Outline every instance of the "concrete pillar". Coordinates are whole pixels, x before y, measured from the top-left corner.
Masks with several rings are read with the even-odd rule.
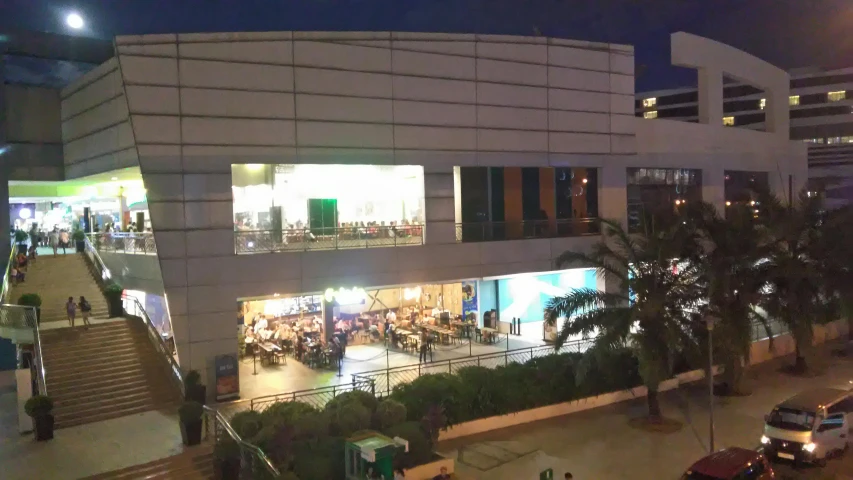
[[[789,102],[790,88],[767,90],[768,99],[766,99],[765,114],[765,128],[767,132],[775,133],[782,139],[788,140],[790,137],[790,111]]]
[[[723,168],[714,166],[702,169],[702,199],[715,207],[720,215],[725,215],[725,173]]]
[[[723,111],[723,78],[722,71],[714,69],[704,68],[699,68],[698,71],[698,115],[699,123],[718,126],[722,125]]]
[[[599,182],[599,215],[601,218],[619,221],[624,227],[627,227],[627,177],[626,168],[621,165],[605,166],[600,169]]]
[[[425,167],[424,176],[425,243],[434,244],[441,244],[456,243],[456,202],[454,193],[456,189],[454,177],[454,171],[452,167]]]

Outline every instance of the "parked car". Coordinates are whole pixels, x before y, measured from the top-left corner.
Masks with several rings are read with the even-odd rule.
[[[682,476],[682,480],[767,480],[777,478],[770,464],[761,452],[737,447],[731,447],[710,454],[693,464]]]

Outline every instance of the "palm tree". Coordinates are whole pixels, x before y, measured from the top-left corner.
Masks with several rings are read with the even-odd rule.
[[[557,337],[556,346],[558,350],[572,335],[595,336],[593,349],[600,350],[631,348],[639,362],[641,376],[648,389],[648,416],[650,422],[660,422],[662,418],[658,396],[659,383],[671,377],[673,361],[679,353],[694,346],[692,327],[695,321],[688,309],[697,302],[699,292],[695,284],[695,271],[688,265],[686,269],[675,265],[688,241],[684,230],[660,224],[656,229],[654,221],[645,224],[643,233],[629,234],[618,222],[602,220],[602,238],[593,248],[591,253],[565,252],[556,259],[557,266],[590,266],[596,268],[598,275],[618,282],[618,291],[601,291],[587,288],[575,290],[563,296],[552,298],[545,308],[545,322],[552,327],[562,318],[563,324]]]
[[[723,377],[726,393],[743,394],[743,367],[748,361],[753,338],[753,326],[757,323],[762,325],[772,339],[769,322],[755,310],[768,277],[768,268],[763,261],[771,252],[766,230],[755,218],[754,208],[736,204],[727,208],[724,219],[713,205],[701,202],[693,206],[691,228],[695,228],[698,242],[687,255],[690,261],[696,264],[699,275],[698,282],[707,300],[700,308],[703,317],[710,316],[717,319],[714,350],[724,367]]]

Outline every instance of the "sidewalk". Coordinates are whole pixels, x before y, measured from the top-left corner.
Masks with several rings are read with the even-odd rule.
[[[547,468],[553,468],[557,477],[562,478],[563,472],[570,471],[576,479],[634,480],[639,479],[676,479],[694,461],[707,454],[709,425],[707,385],[700,383],[661,395],[664,416],[684,422],[682,430],[671,434],[649,433],[628,427],[628,419],[646,414],[645,398],[536,423],[442,443],[439,447],[440,452],[457,459],[456,471],[469,480],[515,480],[521,478],[533,478]],[[778,372],[779,366],[790,359],[776,359],[749,370],[754,394],[747,397],[717,398],[714,403],[716,449],[732,446],[755,448],[762,432],[764,415],[778,402],[807,388],[845,386],[853,377],[853,358],[829,357],[830,348],[840,345],[834,343],[820,349],[828,365],[827,373],[813,378],[792,377]],[[831,460],[824,471],[816,468],[795,472],[783,465],[778,468],[783,479],[834,478],[819,476],[827,473],[853,475],[853,454],[842,460]]]

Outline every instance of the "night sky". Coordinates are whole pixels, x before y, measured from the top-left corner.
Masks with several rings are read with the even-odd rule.
[[[814,65],[839,68],[853,65],[853,3],[849,0],[75,0],[0,0],[0,29],[22,29],[68,33],[63,17],[71,10],[80,12],[90,28],[77,34],[106,38],[122,34],[230,31],[318,30],[335,31],[379,30],[517,34],[530,35],[537,31],[546,36],[630,44],[635,46],[638,69],[637,91],[695,84],[695,76],[690,71],[669,67],[669,33],[681,30],[711,38],[735,46],[784,68]]]

